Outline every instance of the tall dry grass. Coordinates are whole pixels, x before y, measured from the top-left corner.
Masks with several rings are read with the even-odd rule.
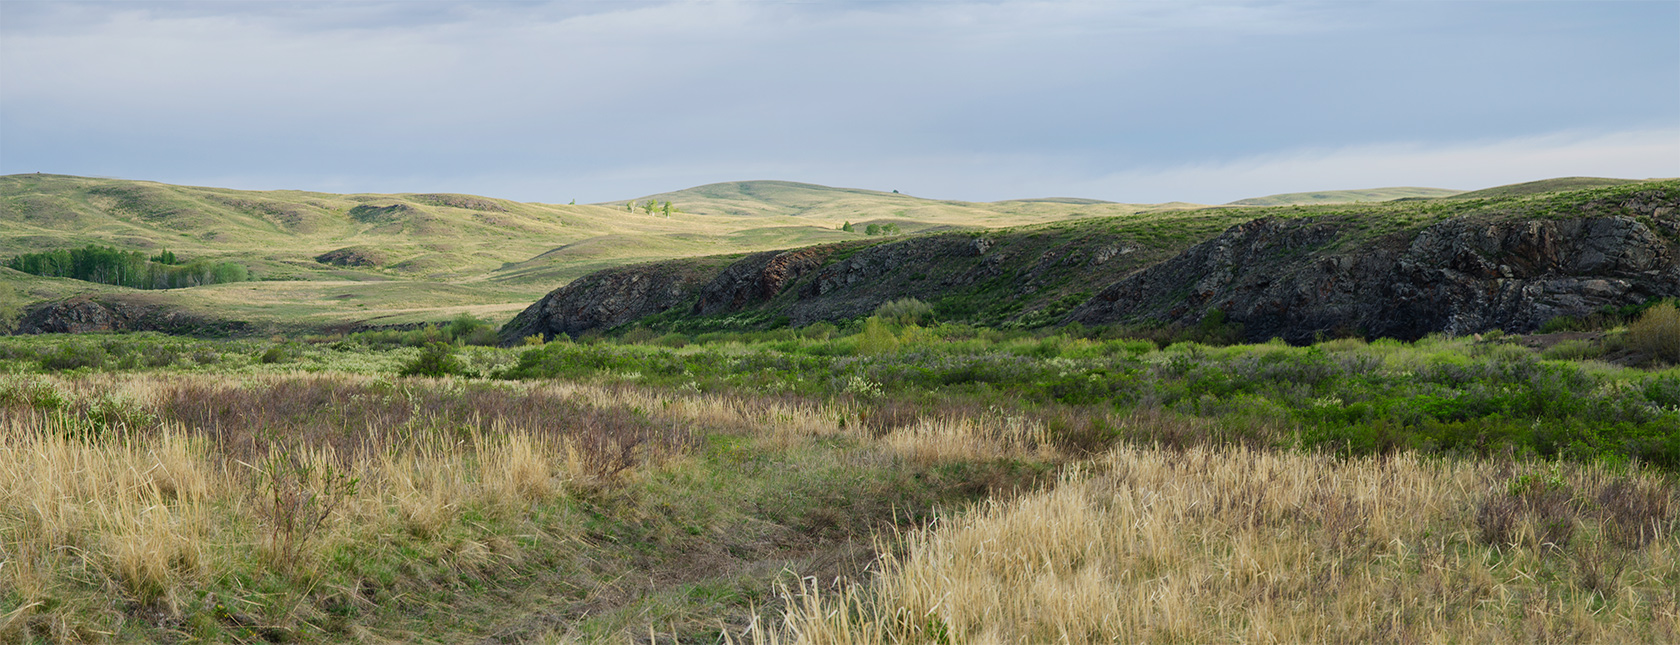
[[[1569,491],[1574,539],[1562,545],[1541,539],[1555,517],[1520,513],[1506,542],[1487,544],[1478,526],[1479,509],[1491,501],[1523,495],[1536,477],[1509,473],[1512,466],[1481,462],[1432,462],[1409,456],[1343,462],[1320,456],[1205,448],[1176,451],[1124,447],[1069,476],[1053,490],[982,508],[906,536],[903,551],[888,549],[871,583],[826,599],[810,584],[789,603],[786,630],[748,635],[747,640],[807,643],[1414,642],[1532,643],[1537,642],[1680,642],[1680,546],[1676,539],[1674,482],[1647,475],[1615,478],[1590,468],[1567,468],[1546,485]],[[1631,488],[1642,491],[1644,511],[1623,521],[1643,527],[1643,543],[1614,540],[1615,512],[1591,501]]]
[[[57,641],[97,640],[137,609],[166,623],[215,584],[240,575],[256,581],[273,574],[295,581],[294,590],[306,595],[319,586],[327,554],[346,547],[373,548],[397,535],[408,541],[447,540],[434,550],[468,568],[494,565],[493,544],[507,536],[461,529],[467,516],[494,517],[517,532],[527,511],[565,498],[575,488],[609,485],[610,479],[677,452],[691,439],[691,429],[656,423],[624,407],[598,407],[572,394],[528,388],[466,388],[448,381],[389,384],[354,376],[263,377],[244,382],[202,377],[91,375],[74,379],[44,377],[1,384],[10,389],[0,402],[0,641],[29,638]]]

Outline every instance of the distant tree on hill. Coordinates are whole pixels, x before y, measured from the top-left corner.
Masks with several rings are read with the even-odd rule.
[[[846,220],[840,228],[840,230],[848,232],[855,232],[853,224]]]
[[[652,215],[655,210],[657,204],[656,200],[649,199],[643,206],[644,214]]]
[[[882,226],[882,234],[887,235],[895,235],[900,233],[900,227],[895,223],[889,223]]]
[[[876,236],[881,234],[881,225],[871,223],[866,226],[865,234],[871,236]]]
[[[668,218],[671,216],[673,209],[671,204],[668,200],[662,203],[662,210],[663,216]]]

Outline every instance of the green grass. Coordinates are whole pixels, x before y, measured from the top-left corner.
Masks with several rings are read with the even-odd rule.
[[[1279,194],[1233,201],[1229,205],[1250,206],[1270,206],[1308,204],[1350,203],[1391,201],[1398,199],[1424,199],[1446,197],[1459,194],[1464,191],[1448,189],[1416,187],[1392,187],[1371,189],[1324,191]]]
[[[107,632],[119,643],[164,639],[345,641],[372,638],[425,642],[495,639],[612,642],[648,637],[707,642],[779,619],[785,595],[803,580],[865,582],[879,555],[896,551],[906,531],[1045,488],[1119,447],[1333,453],[1341,458],[1408,453],[1441,460],[1507,460],[1519,472],[1574,470],[1670,478],[1680,466],[1680,372],[1619,367],[1562,352],[1558,360],[1514,344],[1434,337],[1417,342],[1335,340],[1312,346],[1159,344],[1096,330],[1049,334],[948,325],[929,328],[886,324],[870,333],[892,335],[897,348],[865,353],[859,329],[811,338],[788,330],[683,337],[680,349],[647,334],[645,342],[552,343],[534,348],[453,347],[460,376],[439,381],[396,376],[424,353],[425,334],[370,333],[303,338],[210,340],[143,334],[0,337],[0,422],[25,424],[7,436],[40,450],[0,450],[0,469],[51,453],[67,465],[130,458],[111,478],[186,472],[164,434],[177,431],[206,442],[194,458],[224,476],[199,508],[168,497],[132,517],[174,509],[198,542],[196,565],[174,565],[148,578],[127,577],[101,549],[124,534],[50,512],[73,549],[43,550],[49,582],[0,591],[0,617],[23,606],[20,622],[0,620],[0,637],[33,634],[41,640]],[[362,482],[353,502],[315,533],[296,564],[279,568],[267,554],[273,518],[261,511],[271,466],[262,446],[338,451],[337,467]],[[522,433],[573,441],[543,462],[570,473],[543,491],[509,499],[497,479],[524,462],[496,456],[500,438]],[[0,483],[1,544],[37,544],[35,497],[10,498]],[[54,477],[91,471],[53,466]]]

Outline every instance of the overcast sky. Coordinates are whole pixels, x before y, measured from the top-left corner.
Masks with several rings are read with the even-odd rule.
[[[474,3],[432,2],[52,2],[4,0],[0,2],[0,173],[49,172],[240,188],[368,192],[462,192],[541,202],[617,200],[718,181],[781,179],[974,201],[1051,196],[1214,203],[1279,192],[1406,185],[1469,189],[1555,176],[1680,177],[1680,1],[1119,2],[805,1]]]

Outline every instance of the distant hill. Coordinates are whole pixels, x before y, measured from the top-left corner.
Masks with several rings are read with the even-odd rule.
[[[186,259],[233,261],[247,266],[260,281],[149,293],[146,300],[248,319],[307,325],[406,323],[444,318],[464,310],[499,319],[540,294],[589,272],[626,263],[867,239],[866,225],[894,223],[904,234],[1021,225],[1100,215],[1132,214],[1158,208],[1083,200],[982,203],[939,201],[885,192],[775,181],[729,182],[639,198],[634,209],[619,201],[595,205],[535,204],[462,194],[338,194],[298,191],[251,191],[57,175],[22,174],[0,177],[0,262],[22,253],[95,244],[151,253],[165,248]],[[85,293],[123,293],[123,289],[30,277],[0,276],[25,283],[20,291],[38,299]],[[639,207],[649,199],[672,202],[677,211],[668,217]],[[856,223],[854,232],[838,230],[847,221]]]
[[[1385,188],[1288,193],[1238,200],[1229,205],[1252,206],[1270,206],[1341,203],[1377,202],[1405,198],[1437,198],[1455,195],[1464,192],[1458,190],[1422,187],[1391,187]]]
[[[1561,191],[1609,187],[1635,183],[1639,180],[1589,177],[1563,177],[1501,186],[1460,193],[1452,197],[1458,199],[1472,199],[1519,196]]]
[[[897,223],[908,233],[944,225],[992,227],[1021,225],[1089,215],[1116,215],[1205,207],[1197,204],[1124,204],[1093,199],[1051,198],[980,202],[926,199],[897,193],[855,188],[839,188],[785,181],[758,180],[710,184],[687,189],[645,196],[632,201],[637,204],[668,201],[683,212],[722,216],[745,217],[785,216],[839,223]],[[627,202],[609,202],[601,205],[622,208]]]

